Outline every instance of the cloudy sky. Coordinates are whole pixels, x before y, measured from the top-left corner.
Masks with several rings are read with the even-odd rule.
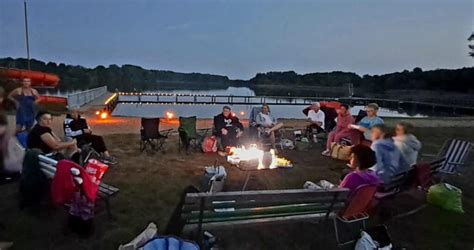
[[[468,57],[467,38],[474,29],[474,0],[340,0],[314,1],[292,0],[262,0],[258,1],[242,0],[213,1],[207,0],[28,0],[31,56],[37,59],[93,67],[97,65],[122,64],[136,64],[145,68],[164,69],[185,72],[201,72],[227,75],[232,78],[248,79],[258,72],[292,70],[300,73],[337,70],[352,71],[361,74],[376,74],[411,69],[418,66],[424,69],[472,67],[474,60]],[[0,57],[25,57],[23,0],[0,0]]]

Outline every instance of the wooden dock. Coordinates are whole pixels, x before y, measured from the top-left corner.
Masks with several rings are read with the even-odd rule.
[[[271,105],[301,105],[299,106],[309,105],[313,102],[320,101],[336,101],[347,104],[351,106],[362,105],[366,105],[374,102],[378,104],[382,107],[394,110],[401,110],[409,114],[444,115],[463,115],[474,116],[474,107],[461,106],[422,102],[407,101],[390,99],[350,97],[342,97],[338,98],[330,97],[305,97],[283,96],[262,96],[204,95],[182,94],[156,93],[128,93],[118,92],[113,99],[109,103],[106,108],[112,111],[118,103],[143,104],[184,104],[207,105],[261,105],[265,103]]]

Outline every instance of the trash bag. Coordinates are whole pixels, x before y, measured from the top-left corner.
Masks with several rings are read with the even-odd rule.
[[[439,207],[446,210],[455,212],[460,213],[464,213],[462,206],[462,199],[461,201],[462,192],[460,189],[454,186],[447,183],[440,183],[434,185],[429,188],[427,198],[427,202],[431,204]]]

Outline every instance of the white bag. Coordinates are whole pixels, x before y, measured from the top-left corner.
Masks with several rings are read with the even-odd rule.
[[[212,175],[209,180],[208,182],[209,192],[213,193],[216,192],[221,192],[223,189],[225,181],[227,174],[225,168],[222,166],[218,166],[216,167],[206,167],[205,170],[205,175],[208,176]]]
[[[361,238],[357,241],[354,249],[357,250],[375,250],[373,249],[382,250],[388,250],[392,249],[392,244],[389,244],[388,246],[381,248],[380,248],[378,243],[372,239],[372,238],[369,234],[364,231],[362,231],[361,234]]]
[[[20,145],[15,137],[11,137],[9,140],[7,150],[8,152],[7,157],[4,158],[4,170],[8,173],[21,173],[25,152],[22,146]]]

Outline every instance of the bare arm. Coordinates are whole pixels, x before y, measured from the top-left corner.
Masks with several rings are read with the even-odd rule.
[[[37,90],[36,89],[32,89],[32,93],[35,98],[35,103],[38,104],[40,100],[40,96]]]
[[[15,99],[15,96],[19,95],[19,88],[12,90],[8,96],[7,95],[7,99],[11,100],[15,105],[17,107],[19,106],[19,102]]]
[[[57,138],[51,134],[47,133],[44,133],[41,137],[42,141],[55,151],[56,151],[72,147],[76,145],[76,140],[73,140],[69,142],[61,142],[57,140]]]

